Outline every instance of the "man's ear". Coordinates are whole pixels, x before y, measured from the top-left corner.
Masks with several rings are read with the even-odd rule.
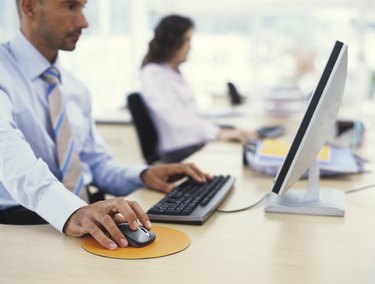
[[[21,14],[22,14],[29,18],[32,17],[34,17],[35,13],[35,9],[37,0],[21,0],[21,8],[20,6]]]

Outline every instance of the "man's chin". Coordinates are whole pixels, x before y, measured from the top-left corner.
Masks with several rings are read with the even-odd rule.
[[[76,48],[76,44],[72,45],[65,45],[60,48],[61,50],[68,51],[72,51]]]
[[[60,49],[62,50],[69,51],[73,51],[76,47],[77,43],[79,39],[79,36],[69,36],[71,37],[67,37],[61,44],[61,45]]]

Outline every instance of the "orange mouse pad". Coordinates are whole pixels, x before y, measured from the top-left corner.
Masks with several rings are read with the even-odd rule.
[[[84,237],[81,242],[81,245],[83,249],[93,254],[106,257],[124,259],[138,259],[155,258],[170,255],[181,251],[187,248],[191,242],[190,238],[183,232],[170,228],[159,226],[153,226],[152,231],[156,234],[156,238],[154,242],[147,246],[139,248],[133,248],[129,247],[125,248],[118,248],[112,251],[103,247],[91,236]]]

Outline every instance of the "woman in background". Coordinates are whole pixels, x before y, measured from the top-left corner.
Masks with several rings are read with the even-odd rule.
[[[150,112],[152,118],[156,126],[159,138],[159,153],[169,152],[196,145],[202,145],[215,140],[237,141],[244,142],[254,134],[249,132],[245,132],[238,129],[223,129],[204,118],[199,114],[193,90],[184,78],[179,69],[180,65],[187,60],[188,55],[190,48],[190,44],[193,33],[194,25],[191,19],[177,15],[171,15],[162,19],[155,29],[154,38],[150,41],[148,51],[143,61],[141,72],[142,96]]]

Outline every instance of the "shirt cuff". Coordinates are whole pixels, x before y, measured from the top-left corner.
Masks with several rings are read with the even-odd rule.
[[[71,215],[80,208],[87,205],[87,203],[74,194],[68,190],[61,184],[57,183],[56,186],[62,187],[60,189],[47,191],[43,196],[38,205],[36,212],[55,228],[61,232],[63,232],[63,229],[66,222]]]
[[[207,134],[208,142],[212,142],[216,140],[217,140],[221,130],[220,127],[216,126],[213,126],[208,132],[207,130]]]
[[[134,181],[137,188],[139,187],[146,186],[141,178],[141,175],[143,171],[149,168],[150,167],[146,165],[143,165],[139,166],[134,166],[130,168],[128,174],[127,172],[127,177]]]

